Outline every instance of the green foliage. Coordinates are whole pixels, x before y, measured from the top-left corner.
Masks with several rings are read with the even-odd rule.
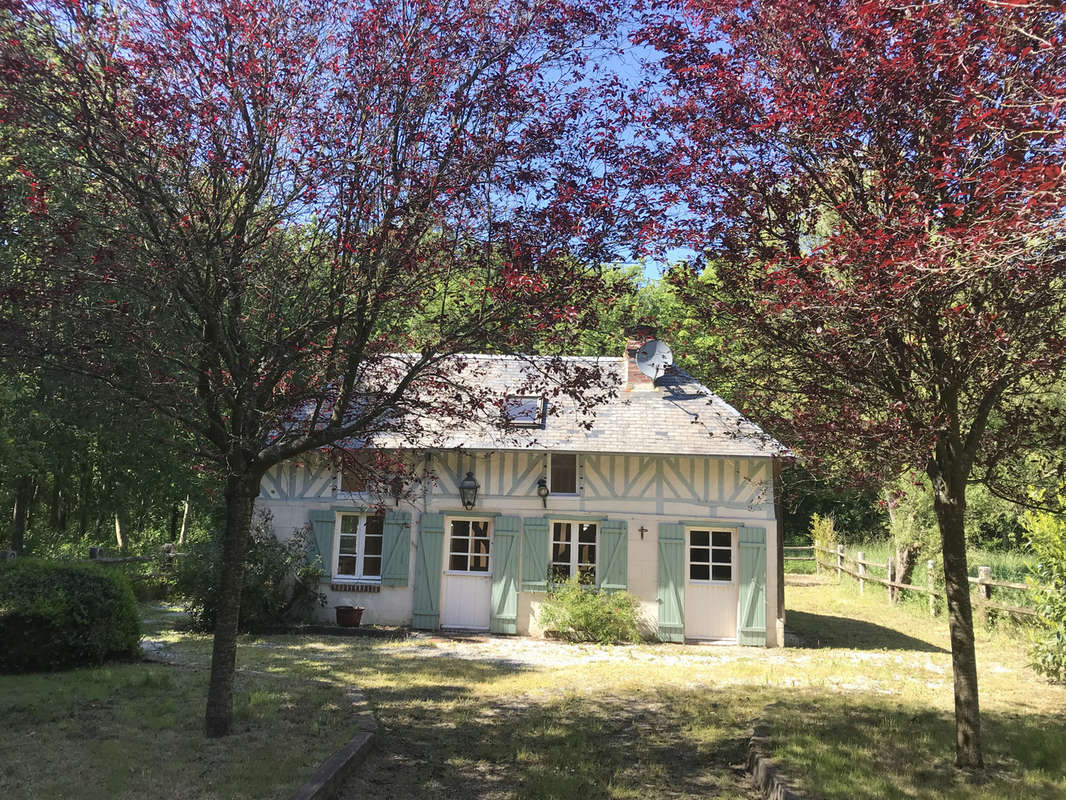
[[[642,638],[638,618],[639,600],[630,593],[622,591],[606,591],[589,584],[586,580],[573,577],[567,580],[550,582],[545,600],[538,613],[538,619],[544,629],[569,642],[596,642],[602,644],[638,641]]]
[[[133,658],[138,654],[140,633],[136,602],[128,581],[96,565],[52,563],[26,557],[0,563],[0,671],[13,672],[55,669],[98,664],[112,659]]]
[[[811,518],[811,540],[816,548],[835,549],[838,543],[838,538],[833,517],[814,514]]]
[[[257,514],[251,530],[251,538],[246,559],[238,625],[241,631],[254,632],[282,622],[309,618],[314,602],[325,603],[325,598],[317,591],[322,572],[308,562],[307,555],[311,534],[309,528],[298,530],[287,540],[279,541],[274,533],[272,516],[265,509]],[[193,629],[206,632],[213,631],[218,607],[218,591],[222,562],[222,542],[220,534],[191,543],[177,570],[177,593],[185,597]]]
[[[1066,516],[1046,512],[1028,511],[1024,516],[1023,523],[1028,536],[1030,546],[1040,560],[1029,579],[1032,589],[1031,594],[1044,625],[1044,632],[1034,638],[1031,653],[1034,670],[1056,681],[1066,682]],[[1060,503],[1066,499],[1066,484],[1059,491]]]
[[[918,544],[921,559],[938,557],[942,545],[928,479],[923,473],[911,472],[903,475],[893,484],[886,488],[886,495],[890,509],[889,535],[894,544],[901,546],[914,543]],[[984,485],[974,484],[967,487],[967,505],[964,525],[967,545],[974,548],[1010,550],[1020,544],[1019,506],[994,495]]]

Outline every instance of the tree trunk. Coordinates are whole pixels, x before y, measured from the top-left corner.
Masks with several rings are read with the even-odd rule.
[[[938,445],[937,458],[930,461],[927,470],[933,486],[935,510],[941,535],[953,672],[956,730],[956,766],[968,769],[983,769],[977,673],[972,613],[969,588],[964,525],[966,479],[961,465],[949,453],[948,446]]]
[[[11,549],[20,554],[23,549],[29,508],[33,495],[33,479],[29,476],[22,476],[16,482],[11,534]]]
[[[919,550],[919,545],[913,542],[898,545],[896,551],[896,582],[910,584],[913,572],[916,565],[917,557]],[[897,595],[897,599],[902,597],[902,590],[898,590]]]
[[[188,495],[185,500],[180,530],[178,538],[178,545],[184,545],[186,536],[190,509],[190,499]]]
[[[116,511],[114,517],[114,525],[116,544],[120,552],[125,555],[127,551],[129,527],[127,513],[123,511]]]
[[[232,698],[236,657],[239,611],[246,554],[250,533],[253,503],[259,492],[259,475],[245,473],[228,478],[225,492],[226,510],[222,563],[218,593],[210,679],[206,710],[205,727],[206,735],[213,738],[225,736],[230,732],[232,720]]]

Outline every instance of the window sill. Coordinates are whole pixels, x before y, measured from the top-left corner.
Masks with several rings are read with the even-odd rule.
[[[735,585],[735,581],[723,581],[697,580],[689,579],[689,583],[696,585],[715,586],[731,586]]]
[[[459,571],[457,570],[445,570],[444,575],[455,576],[476,577],[491,578],[493,573],[489,572]]]

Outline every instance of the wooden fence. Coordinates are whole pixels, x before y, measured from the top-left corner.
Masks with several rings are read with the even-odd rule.
[[[785,560],[813,560],[817,568],[836,572],[839,579],[844,573],[858,580],[860,593],[864,591],[866,581],[887,587],[889,603],[897,603],[902,590],[926,594],[929,599],[930,614],[935,616],[938,612],[936,599],[945,597],[943,590],[934,587],[935,561],[927,561],[927,586],[897,582],[894,559],[890,557],[884,562],[877,563],[866,560],[863,551],[858,551],[853,559],[845,553],[843,545],[837,545],[836,549],[824,548],[812,545],[800,547],[784,547],[784,551],[806,550],[812,552],[810,556],[784,556]],[[996,587],[1024,591],[1030,588],[1026,583],[993,580],[990,567],[978,566],[978,577],[968,577],[969,582],[977,587],[974,604],[987,620],[990,612],[997,611],[1022,616],[1038,617],[1038,613],[1032,609],[1010,604],[992,602],[993,591]],[[884,570],[887,576],[883,578],[870,572],[871,569]],[[831,561],[823,559],[820,554],[831,557]]]

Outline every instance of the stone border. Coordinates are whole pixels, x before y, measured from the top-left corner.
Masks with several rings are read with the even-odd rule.
[[[348,695],[351,699],[353,708],[357,713],[358,731],[344,747],[320,765],[308,780],[291,796],[290,800],[327,800],[335,795],[350,772],[364,762],[374,742],[378,724],[360,692],[352,690]]]
[[[806,796],[794,788],[792,781],[783,774],[780,767],[770,756],[770,727],[769,720],[772,712],[781,710],[777,704],[770,704],[764,710],[764,716],[756,722],[748,749],[747,769],[766,800],[807,800]]]

